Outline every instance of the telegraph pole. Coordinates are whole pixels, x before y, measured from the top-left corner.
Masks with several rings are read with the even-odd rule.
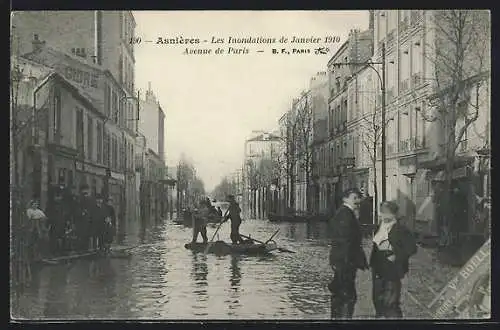
[[[385,78],[386,54],[385,43],[382,43],[382,69],[381,94],[382,98],[381,102],[381,127],[382,131],[381,138],[381,142],[382,146],[381,151],[381,177],[382,201],[386,201],[386,180],[387,182],[386,173],[386,93]]]

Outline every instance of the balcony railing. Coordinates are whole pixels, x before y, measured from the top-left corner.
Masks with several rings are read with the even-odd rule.
[[[421,21],[422,19],[422,15],[420,11],[421,10],[411,10],[410,19],[411,24],[414,25]]]
[[[387,90],[386,95],[386,102],[389,102],[395,97],[394,88],[391,88]]]
[[[400,29],[400,31],[405,32],[403,31],[407,30],[409,23],[409,21],[407,17],[405,17],[400,23],[399,25]]]
[[[387,151],[386,149],[387,154],[393,154],[395,150],[394,145],[393,143],[389,143],[387,146]]]
[[[410,144],[411,148],[416,149],[416,150],[424,148],[424,141],[422,137],[411,137],[410,140]]]
[[[387,34],[386,42],[386,46],[391,46],[394,41],[395,37],[395,30],[392,31]]]
[[[409,87],[409,78],[407,79],[405,79],[400,82],[400,91],[403,92],[407,91]]]
[[[399,141],[399,152],[407,152],[411,150],[412,148],[411,142],[411,138],[409,138]]]
[[[420,73],[414,73],[411,78],[412,87],[414,88],[419,86],[422,82],[421,75]]]

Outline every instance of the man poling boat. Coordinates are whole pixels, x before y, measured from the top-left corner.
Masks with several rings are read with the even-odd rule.
[[[243,242],[243,240],[239,233],[239,228],[241,224],[242,220],[240,215],[241,209],[239,205],[236,201],[234,195],[228,195],[227,200],[230,204],[222,222],[223,223],[230,219],[231,221],[231,232],[230,237],[233,244],[238,244]]]

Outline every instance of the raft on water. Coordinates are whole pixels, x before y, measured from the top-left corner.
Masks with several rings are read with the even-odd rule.
[[[204,252],[222,255],[231,254],[236,254],[257,255],[268,254],[277,249],[277,244],[273,241],[265,244],[257,243],[251,241],[247,241],[243,243],[239,244],[235,244],[227,243],[223,241],[218,241],[211,243],[189,243],[185,244],[185,248],[191,250],[195,252]]]
[[[130,258],[133,254],[129,251],[136,246],[132,247],[124,247],[112,248],[109,252],[99,251],[90,251],[79,253],[74,253],[67,255],[57,257],[42,259],[41,261],[43,264],[54,265],[60,264],[66,262],[70,262],[76,260],[94,258],[114,258],[123,259]]]

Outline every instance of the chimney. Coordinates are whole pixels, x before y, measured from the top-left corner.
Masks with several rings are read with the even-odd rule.
[[[40,41],[39,38],[38,34],[34,34],[34,38],[32,42],[33,51],[37,51],[41,49],[45,45],[45,41]]]
[[[151,82],[148,82],[148,90],[150,93],[151,89]]]

